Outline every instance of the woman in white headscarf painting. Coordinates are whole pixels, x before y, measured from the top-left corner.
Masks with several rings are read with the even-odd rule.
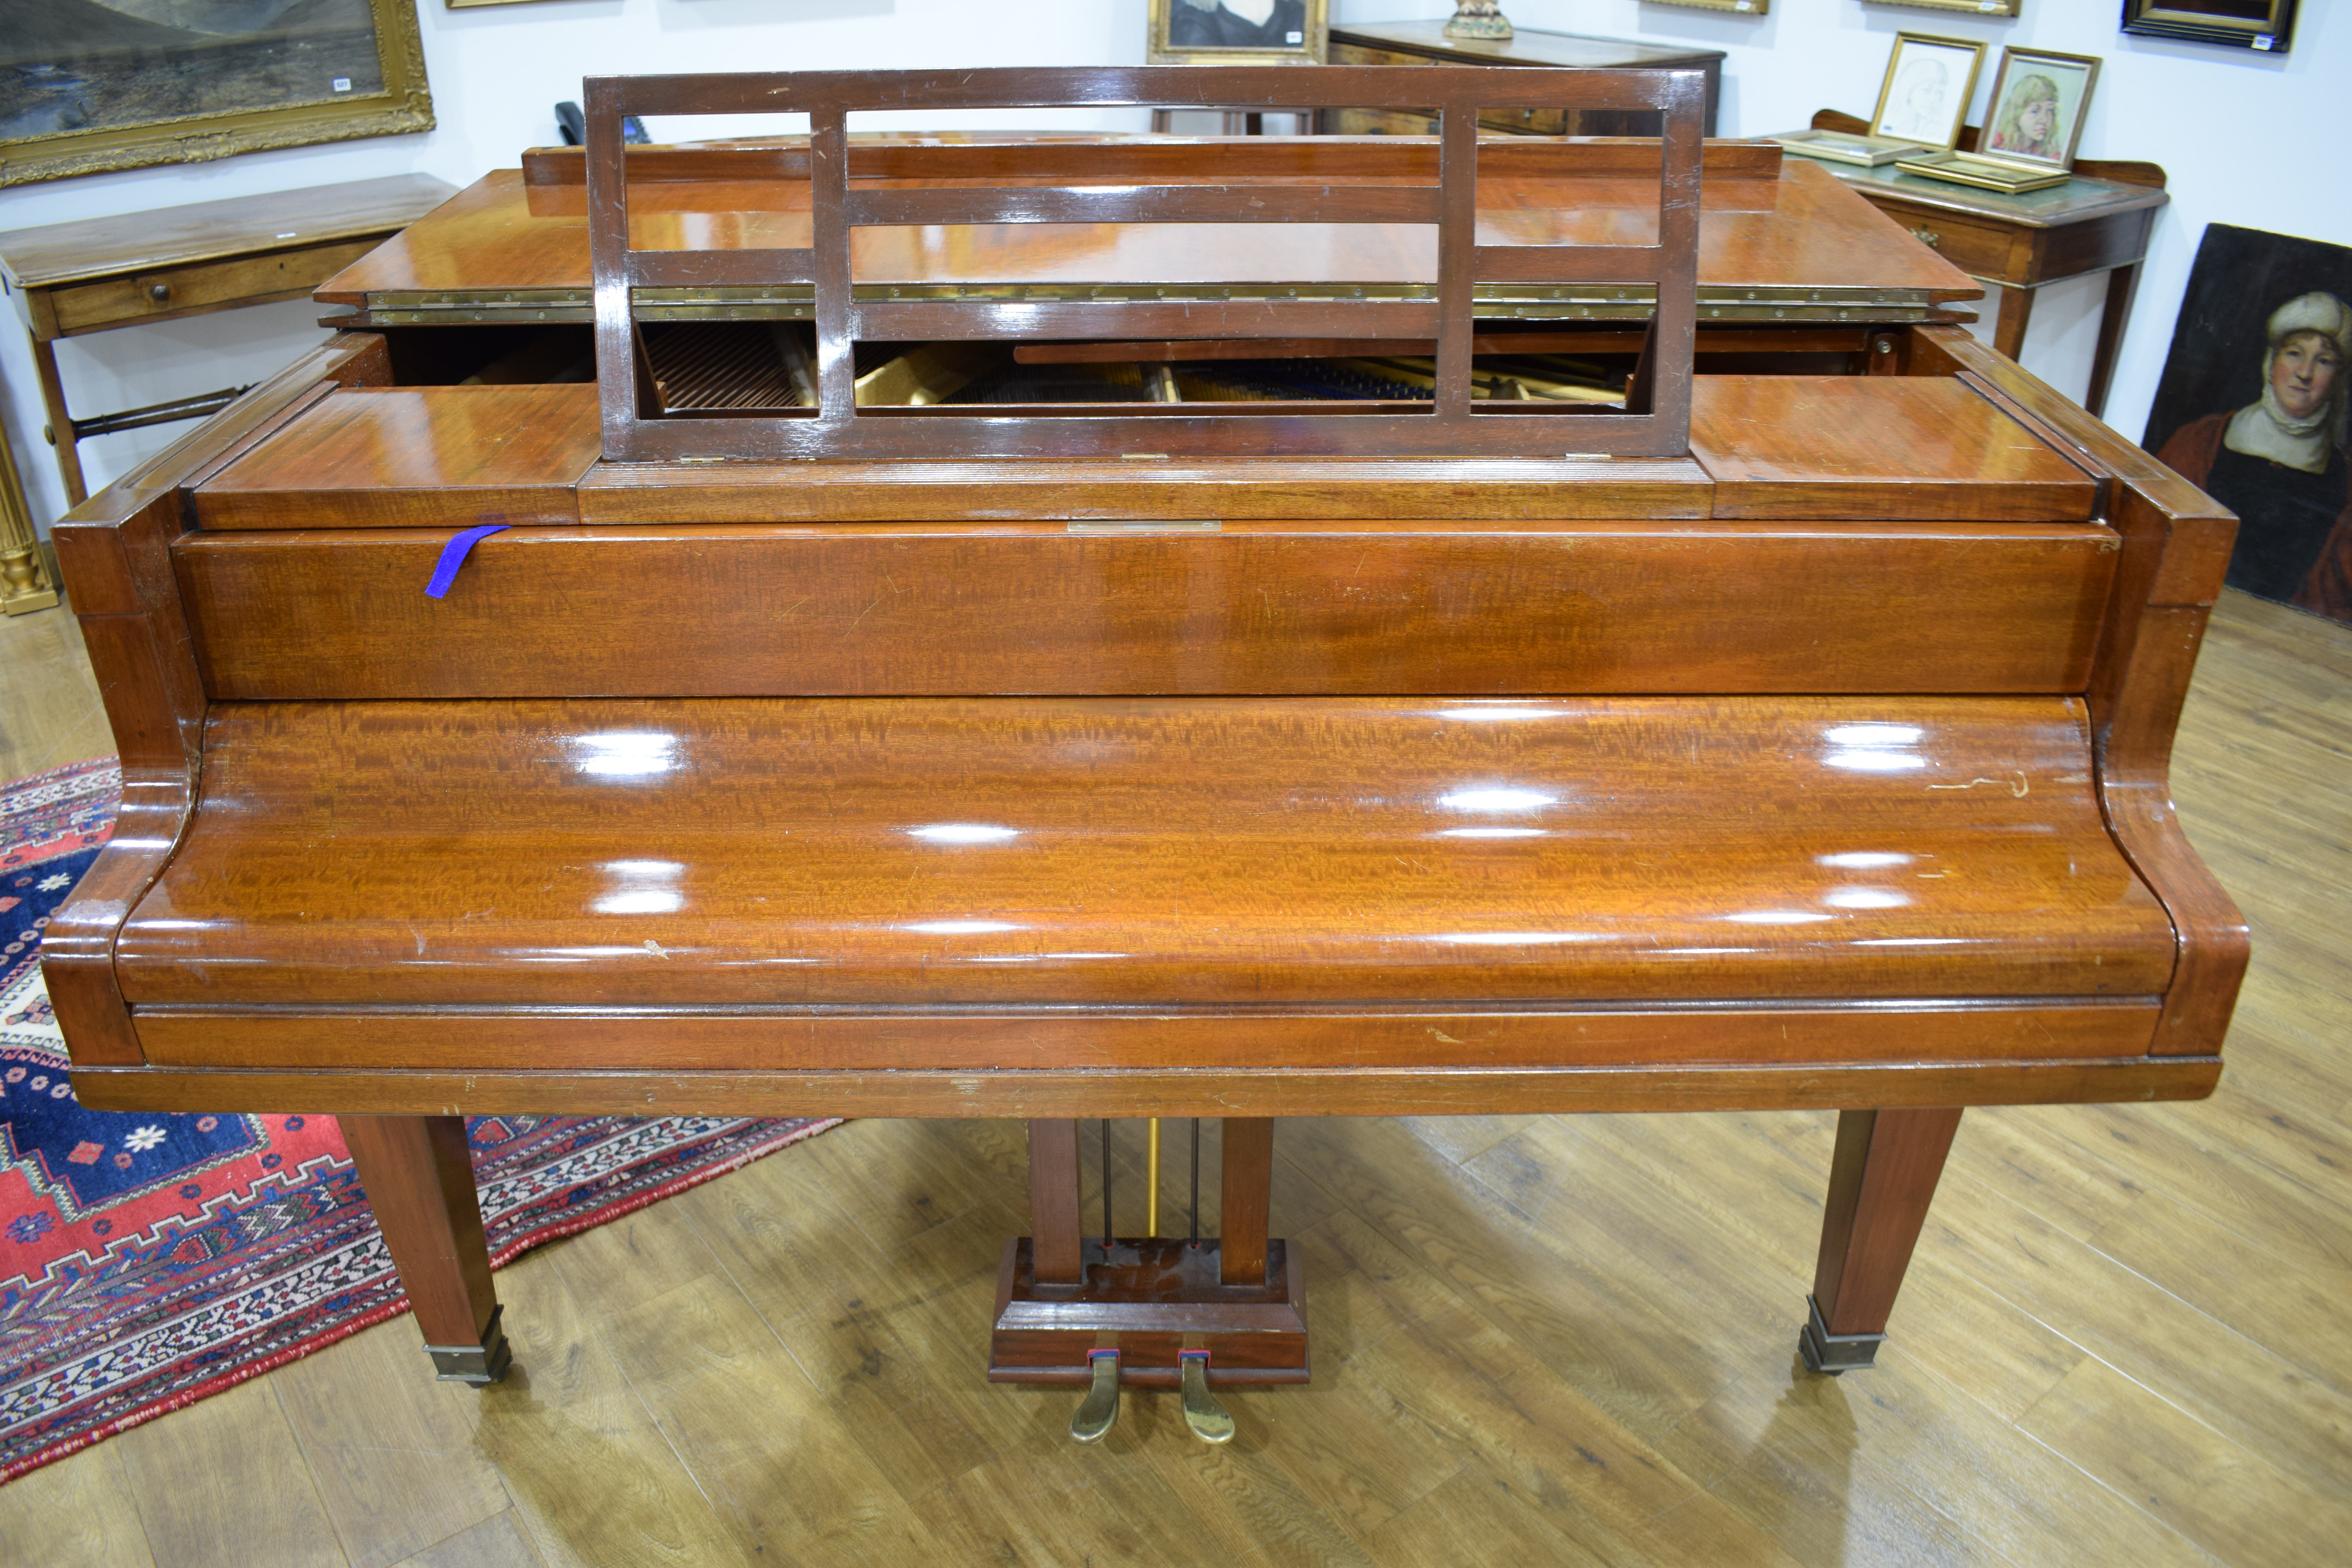
[[[2352,403],[2352,307],[2330,292],[2310,292],[2286,301],[2268,318],[2261,397],[2252,405],[2190,421],[2173,434],[2158,452],[2158,458],[2240,515],[2241,531],[2227,576],[2231,586],[2352,621],[2352,483],[2347,483],[2347,424]]]
[[[1175,0],[1169,13],[1168,47],[1173,49],[1230,48],[1267,49],[1298,48],[1305,43],[1305,0]]]

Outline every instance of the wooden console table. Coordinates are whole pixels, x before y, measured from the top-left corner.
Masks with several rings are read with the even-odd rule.
[[[1724,51],[1519,29],[1508,39],[1454,38],[1444,36],[1443,20],[1334,26],[1329,33],[1328,62],[1335,65],[1482,65],[1585,68],[1697,68],[1706,73],[1704,134],[1716,135]],[[1528,134],[1583,135],[1657,135],[1657,116],[1641,111],[1514,109],[1490,111],[1481,116],[1481,128]],[[1434,123],[1427,115],[1391,109],[1325,110],[1319,128],[1333,134],[1430,134]]]
[[[75,444],[80,438],[172,421],[210,417],[245,389],[236,388],[78,421],[68,413],[52,344],[58,339],[302,296],[455,193],[455,187],[429,175],[408,174],[0,232],[0,275],[27,327],[58,463],[70,505],[88,496]]]
[[[1903,174],[1891,165],[1871,168],[1822,161],[1822,165],[1963,270],[2002,289],[1993,346],[2011,360],[2020,359],[2036,291],[2053,282],[2105,269],[2108,284],[2084,405],[2095,416],[2102,413],[2157,213],[2168,201],[2165,170],[2151,163],[2076,160],[2074,179],[2064,185],[2013,195]],[[1812,117],[1812,129],[1863,132],[1868,122],[1840,111],[1825,109]],[[1979,128],[1964,128],[1959,150],[1974,151]]]

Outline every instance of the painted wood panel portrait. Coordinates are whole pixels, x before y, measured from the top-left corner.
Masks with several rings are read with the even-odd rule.
[[[434,124],[413,0],[0,0],[0,185],[163,163],[201,161],[248,151],[428,129]]]
[[[2352,248],[2214,224],[2202,239],[2142,445],[2240,515],[2241,527],[2228,575],[2231,586],[2352,623],[2352,469],[2347,448],[2347,411],[2352,411]]]

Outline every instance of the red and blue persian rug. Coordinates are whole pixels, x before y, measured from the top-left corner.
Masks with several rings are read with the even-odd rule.
[[[112,760],[72,765],[0,787],[0,1481],[11,1479],[121,1430],[255,1376],[408,1309],[332,1117],[136,1113],[86,1110],[74,1099],[67,1057],[38,975],[40,931],[110,836],[121,787]],[[826,1121],[677,1117],[646,1119],[508,1116],[468,1120],[475,1167],[494,1264],[676,1194],[835,1124]]]

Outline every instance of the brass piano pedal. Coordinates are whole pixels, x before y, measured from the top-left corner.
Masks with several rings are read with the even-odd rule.
[[[1073,1438],[1083,1445],[1098,1442],[1107,1436],[1116,1424],[1119,1408],[1119,1351],[1113,1349],[1091,1351],[1088,1357],[1091,1380],[1089,1391],[1072,1418],[1069,1429]],[[1190,1409],[1189,1394],[1187,1400],[1188,1420]]]
[[[1196,1438],[1210,1444],[1223,1444],[1233,1439],[1236,1430],[1234,1417],[1210,1393],[1207,1378],[1210,1352],[1204,1350],[1179,1352],[1181,1374],[1181,1407],[1185,1423]]]

